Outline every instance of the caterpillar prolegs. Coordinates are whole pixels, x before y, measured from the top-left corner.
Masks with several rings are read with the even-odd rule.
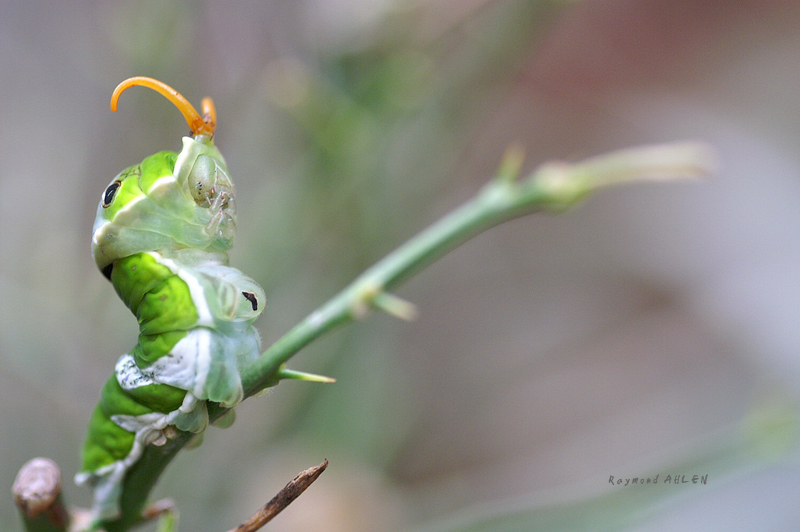
[[[232,407],[244,398],[240,370],[260,355],[260,339],[252,324],[264,307],[265,293],[255,281],[226,264],[236,228],[234,190],[223,158],[213,142],[216,117],[212,100],[204,99],[202,116],[180,94],[157,80],[138,77],[124,81],[113,93],[111,106],[114,111],[120,94],[131,86],[142,85],[162,93],[181,110],[193,135],[184,138],[181,153],[160,152],[121,172],[102,193],[93,230],[92,253],[97,265],[139,321],[138,345],[118,360],[115,371],[104,386],[101,399],[91,418],[83,453],[82,471],[75,477],[79,484],[88,483],[95,488],[94,518],[107,520],[118,515],[121,484],[126,472],[140,457],[147,444],[164,444],[172,428],[199,433],[208,426],[206,400]]]

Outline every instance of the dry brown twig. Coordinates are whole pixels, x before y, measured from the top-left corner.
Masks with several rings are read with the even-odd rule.
[[[317,466],[308,469],[300,473],[281,490],[263,507],[249,519],[235,528],[228,532],[255,532],[277,515],[305,491],[321,474],[328,467],[328,462],[326,458],[322,463]]]

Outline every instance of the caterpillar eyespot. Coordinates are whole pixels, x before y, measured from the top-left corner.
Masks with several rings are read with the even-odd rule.
[[[244,398],[240,370],[260,355],[260,338],[252,324],[261,312],[265,296],[262,288],[252,279],[226,264],[236,227],[235,190],[223,158],[213,142],[217,114],[210,98],[203,101],[203,117],[178,93],[160,81],[138,77],[121,82],[112,96],[112,111],[121,92],[134,85],[148,86],[166,96],[181,110],[193,134],[184,138],[180,153],[161,152],[120,173],[105,189],[98,207],[92,238],[92,255],[103,275],[111,281],[117,293],[139,321],[139,344],[119,359],[114,372],[106,383],[90,423],[82,455],[82,468],[75,480],[94,487],[94,520],[110,519],[118,516],[122,482],[127,471],[136,463],[147,445],[162,445],[179,430],[201,433],[208,424],[206,404],[209,400],[232,408]]]
[[[115,197],[118,190],[121,185],[121,181],[115,181],[108,186],[104,193],[102,203],[102,208],[108,208],[113,202]]]
[[[254,293],[248,292],[242,292],[242,295],[251,303],[253,312],[258,310],[258,302],[256,297]]]

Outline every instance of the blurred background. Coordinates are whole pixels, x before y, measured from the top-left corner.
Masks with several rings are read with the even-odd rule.
[[[421,318],[411,324],[380,315],[334,333],[299,354],[290,367],[334,376],[337,384],[286,383],[241,405],[233,428],[208,430],[203,447],[181,453],[155,491],[178,501],[183,530],[228,530],[253,512],[299,471],[329,458],[329,471],[267,529],[289,532],[607,530],[787,530],[800,521],[800,465],[795,454],[800,362],[800,1],[692,1],[344,0],[188,2],[165,0],[55,2],[0,0],[0,428],[0,483],[9,489],[18,468],[34,455],[54,458],[64,470],[67,502],[88,507],[91,494],[72,483],[89,415],[117,358],[136,343],[136,323],[90,259],[90,232],[100,194],[117,173],[158,150],[179,150],[186,123],[164,98],[144,88],[125,92],[116,115],[107,106],[115,84],[135,74],[167,81],[193,102],[212,95],[219,113],[218,141],[238,190],[239,230],[231,263],[262,283],[269,303],[257,324],[267,345],[379,258],[476,192],[490,178],[507,146],[517,141],[527,149],[526,172],[551,159],[577,160],[613,149],[660,141],[703,139],[717,146],[720,174],[704,182],[633,186],[604,191],[564,215],[539,215],[515,220],[476,238],[408,282],[398,294],[418,304]],[[0,529],[21,529],[10,496],[0,497]],[[612,487],[608,479],[658,475],[657,487]],[[707,485],[663,485],[667,475],[709,475]]]

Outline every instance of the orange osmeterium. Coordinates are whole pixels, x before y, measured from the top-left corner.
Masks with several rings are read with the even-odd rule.
[[[179,110],[183,115],[194,137],[202,135],[213,137],[216,126],[216,110],[212,99],[207,97],[202,100],[203,115],[201,116],[188,100],[177,91],[168,85],[158,80],[142,76],[136,76],[125,80],[117,86],[112,95],[110,106],[112,111],[116,111],[118,98],[125,90],[133,86],[144,86],[152,89],[169,99]]]

